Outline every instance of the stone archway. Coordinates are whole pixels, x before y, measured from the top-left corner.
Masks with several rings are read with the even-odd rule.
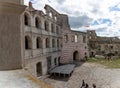
[[[75,61],[79,60],[79,55],[78,51],[74,51],[73,54],[73,61]]]
[[[95,53],[92,51],[90,55],[91,57],[95,57]]]
[[[39,61],[36,65],[37,76],[40,77],[38,76],[42,76],[42,63],[40,62]]]

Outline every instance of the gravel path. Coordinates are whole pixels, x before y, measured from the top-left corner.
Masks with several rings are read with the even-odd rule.
[[[109,69],[101,65],[96,64],[92,63],[84,63],[84,64],[78,67],[76,67],[72,75],[69,79],[68,81],[61,81],[50,79],[45,79],[46,82],[50,83],[56,87],[54,88],[80,88],[80,87],[82,83],[83,78],[87,84],[88,83],[90,88],[92,88],[92,85],[93,83],[96,84],[97,88],[120,88],[120,69]]]

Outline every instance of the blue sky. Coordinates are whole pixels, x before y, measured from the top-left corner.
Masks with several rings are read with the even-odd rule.
[[[101,36],[120,36],[120,0],[31,0],[31,1],[33,4],[34,8],[45,11],[44,10],[44,5],[47,4],[51,6],[56,10],[61,13],[66,14],[69,16],[69,22],[72,30],[74,30],[85,31],[87,27],[84,27],[89,25],[89,28],[87,28],[91,30],[92,29],[96,30],[98,35]],[[27,5],[29,1],[30,0],[24,0],[24,4]]]

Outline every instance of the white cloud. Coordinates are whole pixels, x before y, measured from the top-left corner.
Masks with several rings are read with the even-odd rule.
[[[97,33],[99,34],[103,35],[101,34],[108,36],[112,36],[116,34],[117,31],[117,36],[119,35],[120,37],[120,11],[114,11],[114,8],[113,11],[110,11],[110,8],[115,7],[117,4],[117,8],[120,8],[120,1],[118,0],[93,0],[95,1],[91,0],[39,0],[39,1],[37,0],[37,3],[33,4],[33,6],[37,9],[43,10],[45,4],[49,4],[51,6],[56,10],[61,13],[63,13],[69,15],[71,17],[76,17],[83,16],[85,15],[89,17],[87,18],[90,18],[99,22],[99,25],[91,25],[91,28],[97,30],[101,29],[101,31],[97,31],[101,33]],[[110,19],[112,21],[111,25],[111,27],[107,21],[105,24],[102,24],[100,21],[100,19],[106,19],[104,18]],[[25,0],[25,5],[27,4],[29,0]],[[81,30],[81,28],[77,28],[76,30]],[[103,27],[104,30],[102,30]]]

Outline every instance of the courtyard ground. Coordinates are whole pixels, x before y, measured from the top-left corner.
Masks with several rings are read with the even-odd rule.
[[[53,88],[51,85],[47,84],[42,81],[38,80],[34,77],[26,72],[27,71],[21,70],[13,70],[9,71],[0,71],[0,88]]]
[[[92,85],[93,83],[96,84],[97,88],[120,88],[120,69],[118,68],[109,68],[105,66],[101,65],[97,63],[93,63],[87,62],[75,68],[73,73],[71,77],[68,79],[60,78],[62,79],[56,78],[57,79],[46,78],[39,80],[36,79],[30,75],[26,75],[25,72],[26,71],[21,70],[5,71],[0,71],[0,88],[80,88],[80,87],[82,84],[82,80],[84,80],[88,83],[90,88],[92,88]],[[52,85],[49,85],[50,84]]]
[[[120,69],[111,68],[111,69],[99,64],[95,63],[89,63],[87,62],[83,64],[82,65],[75,68],[73,73],[71,77],[70,77],[68,81],[64,81],[67,79],[52,79],[48,78],[44,79],[44,81],[51,84],[55,86],[55,88],[80,88],[80,87],[82,84],[82,80],[85,80],[86,83],[88,83],[89,87],[92,88],[92,85],[93,83],[96,84],[97,88],[120,88]]]

